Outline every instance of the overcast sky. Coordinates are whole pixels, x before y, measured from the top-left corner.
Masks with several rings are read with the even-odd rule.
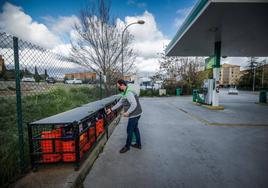
[[[0,1],[0,29],[8,33],[46,48],[52,49],[53,51],[67,55],[70,48],[70,40],[75,36],[73,28],[74,23],[78,21],[79,10],[86,4],[86,0],[66,1],[60,0],[55,1],[48,0],[44,1],[22,0]],[[153,72],[157,71],[159,67],[157,54],[163,52],[164,46],[168,44],[179,28],[197,1],[198,0],[164,0],[158,1],[146,0],[113,0],[111,10],[113,16],[118,17],[118,21],[128,24],[140,19],[145,21],[145,25],[133,25],[127,30],[134,36],[134,40],[132,44],[137,54],[136,66],[140,72]],[[240,65],[245,65],[247,58],[226,58],[222,62]]]

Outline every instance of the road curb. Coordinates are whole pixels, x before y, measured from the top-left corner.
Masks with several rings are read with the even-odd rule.
[[[194,119],[201,122],[202,123],[208,126],[217,126],[234,127],[240,127],[238,126],[243,127],[264,127],[268,128],[268,124],[236,124],[224,123],[210,122],[200,117],[188,112],[189,111],[183,110],[185,109],[179,108],[174,106],[177,110],[182,112],[186,114],[193,119]]]
[[[224,110],[224,106],[213,106],[199,103],[195,102],[192,103],[198,106],[201,106],[208,109],[213,110]]]
[[[260,105],[264,106],[268,106],[268,103],[262,103],[256,102],[254,103]]]

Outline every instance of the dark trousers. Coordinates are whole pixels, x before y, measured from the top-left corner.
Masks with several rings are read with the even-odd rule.
[[[140,116],[132,118],[129,118],[127,128],[127,138],[125,147],[126,146],[129,150],[132,141],[132,137],[133,133],[133,131],[136,137],[136,143],[140,146],[141,146],[141,142],[139,129],[138,126],[138,122],[140,118]]]

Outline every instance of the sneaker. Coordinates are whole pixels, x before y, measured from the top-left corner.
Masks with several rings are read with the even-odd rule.
[[[138,145],[137,143],[135,144],[131,144],[132,147],[139,149],[141,149],[141,145]]]
[[[123,147],[120,151],[120,153],[124,153],[128,151],[129,149],[127,147]]]

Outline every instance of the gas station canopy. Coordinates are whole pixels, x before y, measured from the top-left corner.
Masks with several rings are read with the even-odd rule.
[[[166,56],[210,56],[214,55],[214,46],[215,42],[220,41],[221,43],[221,56],[243,57],[244,56],[268,56],[268,0],[200,0],[193,9],[166,49]]]

